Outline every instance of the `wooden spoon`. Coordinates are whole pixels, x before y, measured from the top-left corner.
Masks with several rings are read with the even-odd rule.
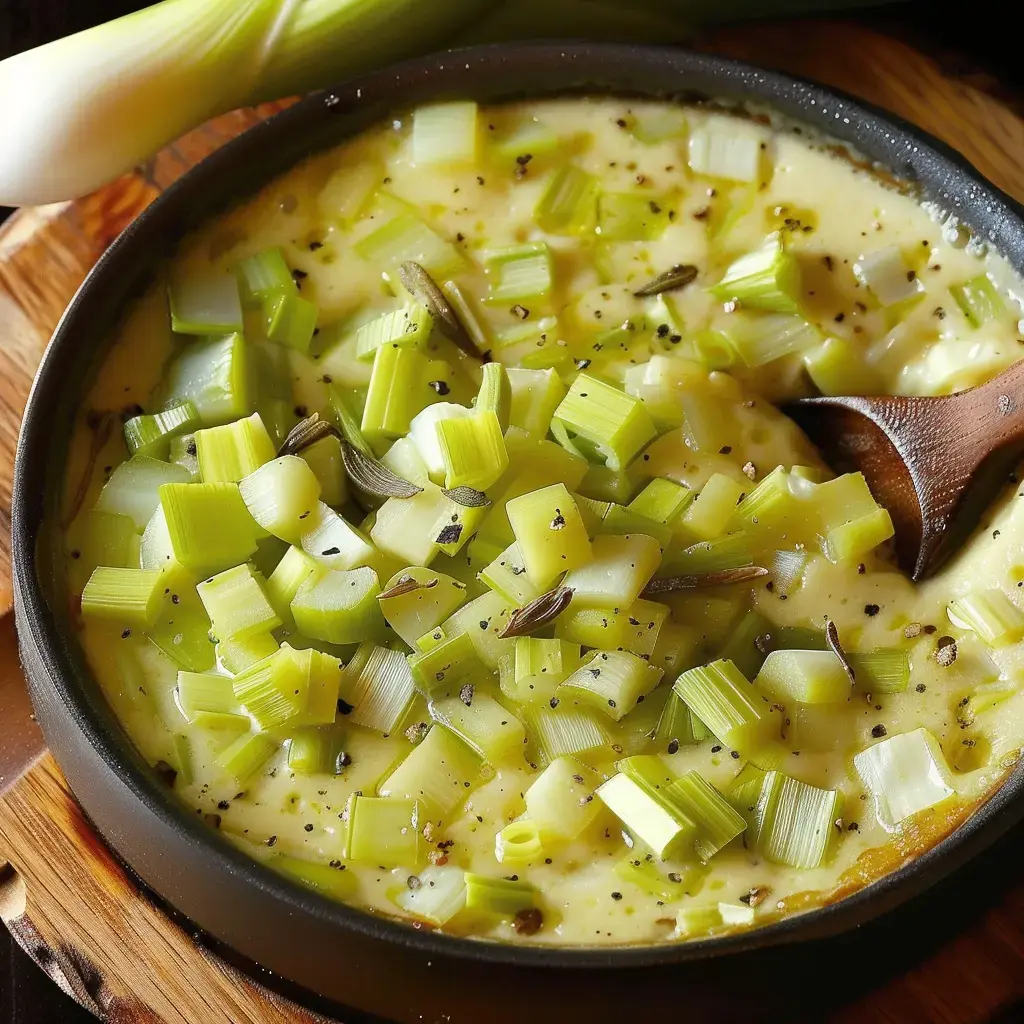
[[[822,397],[798,400],[786,408],[821,450],[834,470],[861,470],[879,503],[888,509],[893,520],[899,565],[917,581],[933,573],[972,529],[1010,469],[1024,442],[1024,363],[1020,361],[986,384],[952,395],[940,397]]]

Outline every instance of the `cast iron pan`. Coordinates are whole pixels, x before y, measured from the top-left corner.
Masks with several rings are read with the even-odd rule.
[[[285,979],[339,1004],[407,1024],[517,1024],[574,1018],[587,1021],[654,1020],[661,1014],[708,1010],[692,987],[710,976],[731,976],[741,985],[754,950],[837,935],[893,908],[952,871],[1024,817],[1024,770],[1018,768],[1000,792],[949,838],[917,860],[848,899],[748,934],[682,944],[612,949],[547,949],[485,943],[445,937],[330,902],[251,860],[181,806],[142,760],[111,713],[76,646],[52,567],[47,529],[55,517],[68,437],[79,401],[127,304],[147,287],[157,266],[187,232],[313,153],[332,147],[397,110],[437,99],[470,97],[486,102],[569,93],[604,93],[690,99],[757,100],[839,139],[918,186],[942,207],[956,212],[1019,269],[1024,269],[1024,228],[1019,209],[954,153],[902,122],[812,84],[717,58],[664,49],[582,44],[512,44],[454,52],[419,59],[318,93],[225,146],[173,186],[124,232],[93,270],[67,310],[41,365],[27,408],[18,450],[13,506],[13,543],[17,624],[22,655],[38,716],[49,744],[86,812],[114,849],[155,892],[209,935]],[[797,972],[760,993],[759,1002],[789,1007]],[[731,956],[724,972],[706,960]],[[806,967],[807,945],[790,958]]]

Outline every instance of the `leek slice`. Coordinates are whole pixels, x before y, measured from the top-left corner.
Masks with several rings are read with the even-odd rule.
[[[465,876],[466,890],[466,911],[473,915],[493,919],[501,919],[514,918],[518,913],[533,908],[536,903],[536,892],[528,882],[499,878],[492,878],[466,872]]]
[[[731,477],[721,473],[715,473],[707,481],[685,513],[681,521],[681,526],[698,540],[711,541],[724,534],[744,493],[743,486]]]
[[[593,608],[570,608],[557,619],[555,632],[557,637],[604,651],[626,651],[644,659],[650,658],[655,648],[660,631],[669,614],[668,606],[641,599],[620,610]]]
[[[719,653],[719,657],[731,661],[746,678],[753,679],[761,669],[765,661],[765,654],[761,648],[766,646],[764,638],[775,634],[771,623],[755,609],[750,609],[734,628]]]
[[[830,530],[825,538],[824,552],[829,560],[836,564],[857,561],[880,544],[892,537],[895,532],[888,509],[878,508],[875,511]]]
[[[354,873],[346,870],[344,865],[315,863],[300,858],[278,855],[270,861],[274,868],[306,887],[322,893],[336,900],[343,901],[350,899],[354,894],[357,884]]]
[[[655,730],[653,739],[659,752],[675,753],[680,746],[690,746],[700,743],[711,736],[700,720],[695,717],[685,702],[672,690],[665,702]]]
[[[723,925],[723,916],[718,903],[709,905],[685,906],[676,910],[675,938],[686,938],[704,934]]]
[[[389,735],[399,726],[411,706],[416,693],[411,672],[403,653],[383,647],[374,647],[345,700],[354,707],[348,718],[349,722]]]
[[[422,350],[429,339],[434,327],[434,319],[426,308],[418,303],[410,303],[400,308],[384,314],[361,325],[356,331],[356,343],[357,357],[362,360],[373,360],[378,349],[385,345],[393,345]]]
[[[162,458],[167,454],[170,440],[184,433],[195,430],[201,423],[197,409],[191,401],[184,401],[156,414],[135,416],[124,423],[125,440],[131,455],[140,455]]]
[[[100,565],[111,567],[132,568],[162,568],[164,557],[158,562],[148,562],[141,557],[140,541],[134,522],[128,515],[92,510],[80,515],[69,528],[65,547],[70,559],[68,572],[69,584],[73,591],[80,592],[93,569]]]
[[[396,438],[409,434],[413,419],[437,396],[429,386],[431,363],[422,353],[393,343],[378,348],[375,353],[369,386],[362,416],[361,431],[368,439]]]
[[[343,767],[341,762],[344,751],[342,734],[335,726],[300,729],[289,739],[287,763],[290,771],[301,775],[320,774],[335,776],[341,774]]]
[[[734,117],[710,117],[691,131],[688,146],[688,162],[691,170],[696,174],[732,181],[753,183],[759,180],[761,173],[762,148],[768,136],[765,130],[751,123],[740,122]]]
[[[253,416],[220,426],[196,430],[195,437],[200,474],[204,482],[238,482],[275,458],[275,447],[258,413]]]
[[[508,467],[509,460],[499,419],[494,411],[479,411],[469,418],[443,419],[437,423],[438,442],[445,471],[445,486],[450,489],[462,486],[468,486],[483,492],[499,479]]]
[[[100,619],[128,627],[127,632],[133,627],[145,629],[154,624],[163,598],[162,572],[158,570],[149,570],[98,566],[92,573],[81,595],[82,614],[87,618]]]
[[[986,323],[1003,315],[1006,308],[1002,298],[990,279],[983,274],[972,278],[962,284],[950,287],[950,291],[955,301],[972,327],[977,329]]]
[[[694,845],[697,855],[703,861],[708,861],[746,829],[746,821],[728,802],[722,795],[695,770],[691,770],[672,782],[663,792],[664,800],[696,823],[697,829]]]
[[[528,818],[537,826],[542,843],[570,842],[576,838],[593,822],[601,807],[593,798],[603,778],[595,771],[570,756],[561,756],[553,759],[533,781],[524,796]]]
[[[907,265],[900,250],[895,244],[872,253],[863,255],[853,263],[853,271],[859,282],[872,293],[881,305],[888,307],[916,298],[923,290],[923,286]]]
[[[837,791],[817,788],[774,771],[766,773],[754,812],[756,848],[768,861],[802,869],[815,868],[825,863],[838,830],[837,825],[842,813],[842,794]]]
[[[187,483],[190,475],[183,467],[141,455],[137,455],[118,465],[101,491],[95,505],[96,512],[128,516],[131,520],[139,533],[146,528],[160,503],[160,487],[167,483]]]
[[[412,124],[412,164],[419,165],[474,164],[477,154],[477,103],[470,101],[457,101],[418,107],[413,113]]]
[[[744,755],[751,757],[780,736],[780,722],[777,712],[760,692],[738,670],[732,662],[720,660],[703,667],[691,669],[681,675],[674,684],[674,689],[712,733],[724,744]]]
[[[298,547],[292,546],[286,552],[265,584],[264,591],[284,625],[290,628],[294,626],[290,606],[301,586],[312,576],[320,576],[326,571]]]
[[[588,173],[573,165],[567,165],[552,176],[534,214],[534,220],[541,230],[550,234],[561,235],[582,234],[593,229],[597,216],[597,204],[600,188],[598,180]]]
[[[547,434],[555,411],[566,394],[565,386],[554,369],[532,369],[508,367],[506,371],[510,387],[511,403],[509,420],[511,424],[540,437]]]
[[[565,755],[584,757],[595,752],[606,750],[611,742],[611,734],[595,713],[588,710],[559,706],[552,708],[542,705],[522,707],[520,713],[530,739],[542,762],[548,764]]]
[[[211,621],[213,629],[220,640],[240,640],[259,633],[268,633],[282,624],[265,594],[261,585],[248,565],[244,564],[223,572],[199,584],[197,591]]]
[[[445,636],[427,650],[409,656],[409,666],[418,687],[427,697],[439,697],[457,695],[465,683],[475,683],[486,679],[491,673],[482,662],[473,644],[470,634],[463,632],[450,636]]]
[[[412,916],[440,926],[445,924],[465,909],[466,895],[465,871],[453,865],[428,866],[417,874],[419,885],[411,888],[407,885],[394,898],[395,903],[404,911]]]
[[[635,193],[614,193],[604,192],[599,196],[597,231],[605,241],[652,241],[660,238],[669,223],[670,201],[667,197]]]
[[[168,368],[164,389],[165,399],[168,405],[187,400],[193,402],[204,425],[212,426],[232,421],[251,413],[250,386],[246,347],[242,335],[237,333],[216,341],[194,343],[181,351]]]
[[[693,501],[695,496],[693,489],[664,478],[654,478],[648,482],[644,488],[629,504],[629,510],[666,525],[672,524],[683,515]]]
[[[481,757],[461,739],[442,725],[434,724],[424,737],[378,787],[378,795],[385,797],[400,797],[419,801],[426,817],[435,821],[446,821],[463,802],[480,777],[482,762]]]
[[[420,809],[416,801],[409,799],[369,797],[354,793],[349,799],[347,807],[347,826],[343,855],[346,860],[371,864],[375,866],[415,868],[421,861],[424,853],[420,830]]]
[[[288,455],[265,462],[240,479],[239,492],[252,518],[266,531],[292,544],[297,544],[309,528],[309,518],[318,508],[321,491],[320,483],[304,460],[295,456]]]
[[[243,324],[242,311],[237,282],[232,275],[205,268],[200,270],[174,274],[168,288],[172,330],[176,333],[192,335],[223,335],[241,331]]]
[[[448,697],[430,703],[431,716],[458,736],[485,761],[492,764],[500,763],[517,752],[522,752],[525,741],[525,729],[518,719],[489,695],[479,691],[465,696]]]
[[[158,489],[175,558],[184,566],[200,574],[210,574],[245,562],[256,551],[258,526],[252,518],[243,501],[237,484],[226,482],[210,483],[165,483]]]
[[[643,854],[633,851],[617,863],[614,870],[617,877],[623,881],[635,886],[643,892],[655,897],[663,902],[676,902],[699,888],[705,872],[699,863],[691,863],[672,865],[677,869],[670,872],[650,854]]]
[[[558,575],[586,563],[591,556],[591,544],[574,500],[564,484],[554,484],[507,501],[505,509],[531,581],[542,589],[548,587]]]
[[[780,237],[777,233],[770,236],[762,248],[741,257],[729,266],[719,283],[709,289],[711,294],[724,302],[734,300],[740,303],[744,308],[764,310],[777,313],[797,313],[800,288],[800,269],[795,257],[785,251]]]
[[[522,704],[545,703],[550,701],[559,685],[578,667],[580,659],[580,646],[555,639],[543,639],[531,637],[518,637],[515,642],[515,654],[503,660],[500,666],[501,672],[500,683],[502,691],[508,698]]]
[[[554,270],[550,252],[546,243],[538,242],[488,253],[484,259],[490,283],[487,302],[494,304],[519,303],[546,297],[552,289],[554,281]]]
[[[449,525],[445,515],[450,516],[451,503],[445,497],[440,488],[428,481],[423,484],[423,490],[409,498],[389,498],[378,511],[369,535],[371,540],[381,551],[401,564],[420,566],[428,566],[441,550],[438,539],[454,538],[456,543],[461,542],[466,529],[454,529],[459,523],[451,523],[453,530],[443,534],[444,527]]]
[[[262,632],[240,639],[233,638],[218,640],[215,650],[216,657],[224,668],[232,674],[239,674],[278,651],[280,646],[270,632]]]
[[[852,684],[843,665],[831,651],[799,650],[776,650],[769,653],[754,682],[772,697],[784,704],[794,701],[807,704],[829,704],[850,700]]]
[[[654,854],[663,860],[690,843],[696,836],[697,825],[682,813],[664,804],[643,786],[627,774],[620,772],[603,784],[597,791],[597,795],[602,801],[623,823],[630,832],[648,846]]]
[[[649,665],[645,660],[626,651],[597,651],[560,685],[558,692],[559,697],[570,697],[601,710],[615,721],[619,721],[626,715],[656,687],[663,675],[662,670]]]
[[[401,212],[363,237],[353,245],[353,251],[363,260],[377,267],[384,267],[397,278],[397,269],[405,262],[416,262],[436,279],[444,279],[460,268],[463,260],[455,246],[445,240],[422,221],[409,212]]]
[[[1004,592],[996,588],[973,592],[948,602],[947,617],[955,626],[973,631],[988,645],[998,648],[1015,642],[1024,637],[1024,614],[1008,597]]]
[[[730,316],[723,330],[724,335],[747,367],[756,368],[797,352],[801,353],[814,348],[821,343],[822,337],[818,331],[799,316],[787,313],[758,313],[748,314],[740,312]]]
[[[869,652],[849,654],[848,657],[855,673],[858,689],[865,693],[876,694],[886,694],[903,692],[910,683],[910,662],[908,653],[903,650],[891,648],[879,648]]]
[[[569,432],[593,447],[598,456],[613,470],[623,469],[656,434],[655,427],[641,401],[594,377],[581,372],[576,378],[568,393],[556,410],[554,418],[562,423]]]
[[[289,294],[282,294],[270,301],[266,309],[267,337],[270,341],[304,354],[308,353],[316,330],[319,313],[319,307],[314,303],[297,295]]]
[[[238,738],[217,755],[217,763],[240,784],[245,782],[262,767],[278,751],[278,744],[269,737],[261,733],[249,733]]]
[[[338,644],[355,643],[381,634],[385,626],[377,599],[380,589],[376,572],[366,567],[347,571],[327,571],[323,575],[315,574],[309,576],[298,589],[291,603],[291,610],[295,623],[301,632],[310,637]]]
[[[481,581],[516,607],[521,607],[531,602],[543,593],[541,588],[532,583],[526,572],[525,562],[517,544],[513,543],[506,548],[478,574]]]
[[[539,828],[535,822],[527,818],[513,821],[500,830],[495,837],[495,859],[500,863],[512,867],[527,866],[538,861],[544,854]]]
[[[572,607],[623,608],[633,605],[661,562],[661,550],[656,539],[642,534],[606,535],[594,537],[592,544],[592,557],[590,562],[569,572],[564,579],[564,585],[573,590]]]
[[[311,469],[320,486],[320,499],[329,506],[337,508],[343,505],[349,498],[340,439],[334,436],[327,436],[302,450],[300,457]]]
[[[411,647],[415,646],[417,639],[435,628],[448,618],[466,600],[466,585],[450,576],[421,567],[411,567],[396,574],[388,582],[379,600],[381,610],[390,627]],[[403,587],[419,584],[403,592]],[[394,596],[386,597],[392,590],[396,591]]]
[[[291,270],[280,248],[271,248],[240,260],[235,267],[239,288],[246,306],[263,307],[267,301],[281,295],[296,295],[297,286]]]
[[[515,639],[497,637],[514,608],[497,593],[488,593],[462,606],[441,627],[447,636],[467,634],[480,659],[489,670],[496,670],[502,657],[514,650]]]
[[[896,831],[902,822],[916,813],[939,804],[955,793],[955,786],[937,740],[926,728],[920,728],[911,732],[893,735],[863,750],[854,757],[854,766],[865,787],[873,795],[878,820],[887,831]]]

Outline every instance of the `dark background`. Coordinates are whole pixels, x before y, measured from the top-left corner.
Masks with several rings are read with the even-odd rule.
[[[1005,0],[914,0],[852,15],[913,42],[942,61],[945,68],[1000,84],[1007,94],[1024,96],[1024,64],[1020,61],[1020,38],[1006,20],[1016,7]],[[886,920],[886,954],[862,962],[862,992],[908,970],[980,917],[1019,877],[1024,858],[1024,827],[1020,827],[954,877]],[[0,0],[0,58],[147,5],[133,0]],[[0,1024],[88,1024],[95,1019],[64,998],[56,988],[12,942],[4,928],[0,926]],[[830,997],[821,1002],[823,1010],[845,1000],[839,977],[856,964],[837,965],[848,969],[838,971],[829,986]],[[998,1018],[1006,1024],[1024,1021],[1024,1004],[1017,1003]],[[857,957],[858,950],[851,945],[848,952]],[[0,207],[0,220],[10,212]],[[847,991],[846,998],[856,997],[857,991]]]

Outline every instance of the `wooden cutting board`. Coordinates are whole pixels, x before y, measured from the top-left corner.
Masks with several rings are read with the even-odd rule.
[[[122,1024],[243,1024],[326,1021],[246,977],[203,948],[147,898],[115,862],[83,818],[53,760],[46,753],[0,801],[0,917],[53,979],[99,1017]],[[62,310],[106,245],[169,183],[213,149],[277,108],[232,113],[194,132],[135,173],[80,201],[17,212],[0,231],[0,675],[19,673],[11,614],[9,520],[14,445],[33,372]],[[1024,117],[990,80],[958,76],[908,44],[854,23],[825,20],[747,25],[704,39],[703,48],[822,81],[893,111],[951,144],[998,186],[1024,201]],[[839,1022],[941,1022],[975,1024],[1002,1012],[1007,1020],[1024,1020],[1024,884],[1009,890],[997,877],[986,895],[975,878],[968,890],[944,887],[944,898],[972,908],[980,894],[994,903],[980,914],[949,911],[964,929],[936,947],[934,936],[920,935],[919,954],[895,960],[913,966],[885,984],[871,985],[891,974],[892,953],[879,950],[874,962],[863,963],[861,982],[845,990],[836,973],[818,1015]],[[807,981],[792,976],[766,997],[784,997],[785,987]],[[1019,830],[1009,841],[1024,854],[1024,834]]]

